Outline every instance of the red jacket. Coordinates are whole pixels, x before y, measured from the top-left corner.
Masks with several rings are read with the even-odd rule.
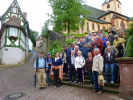
[[[92,50],[91,53],[92,53],[92,57],[94,57],[94,50]],[[99,50],[99,52],[101,55],[102,56],[101,50],[98,48]]]
[[[102,40],[103,39],[98,39],[100,40],[96,40],[95,43],[97,43],[98,48],[103,48],[104,46]]]

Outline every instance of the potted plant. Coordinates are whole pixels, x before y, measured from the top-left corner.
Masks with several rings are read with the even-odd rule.
[[[11,40],[15,40],[13,41],[17,40],[17,36],[14,36],[10,35],[9,38]]]

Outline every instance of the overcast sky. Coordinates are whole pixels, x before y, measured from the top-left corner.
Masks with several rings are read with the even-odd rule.
[[[30,26],[31,29],[39,32],[40,34],[41,30],[41,26],[42,27],[44,22],[48,19],[49,19],[47,15],[45,14],[48,13],[52,13],[52,10],[50,6],[49,5],[48,0],[18,0],[19,5],[22,11],[23,12],[27,12],[27,18],[29,22]],[[130,16],[128,17],[133,17],[133,8],[132,3],[133,5],[133,0],[119,0],[122,4],[122,11],[123,15]],[[4,13],[13,1],[14,0],[0,0],[0,16],[4,14]],[[84,4],[100,9],[102,9],[102,3],[106,0],[86,0],[86,3]],[[50,26],[49,29],[52,29],[52,26]]]

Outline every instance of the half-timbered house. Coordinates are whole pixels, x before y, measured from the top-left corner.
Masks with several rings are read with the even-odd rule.
[[[27,13],[22,13],[22,12],[18,3],[17,0],[13,0],[13,1],[9,7],[6,11],[0,18],[0,25],[1,23],[0,32],[0,63],[4,65],[15,64],[20,63],[27,57],[29,50],[29,35],[30,37],[29,28],[29,21],[28,23],[26,16],[27,18]]]

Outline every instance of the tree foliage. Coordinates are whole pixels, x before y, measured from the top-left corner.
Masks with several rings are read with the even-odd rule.
[[[47,38],[48,36],[48,30],[49,22],[47,21],[43,23],[45,24],[42,26],[41,32],[41,36]]]
[[[70,33],[70,31],[74,31],[79,30],[79,26],[81,25],[81,20],[79,16],[80,14],[84,14],[83,24],[86,21],[84,20],[89,18],[85,15],[89,15],[90,13],[88,7],[86,7],[82,5],[85,2],[82,0],[49,0],[49,1],[51,8],[52,6],[53,14],[49,15],[51,16],[51,21],[54,25],[54,31],[59,32],[59,31],[63,31],[64,30],[68,32],[66,33]]]
[[[127,44],[127,48],[128,47],[126,52],[126,56],[131,57],[133,57],[133,19],[129,25],[128,23],[128,27],[130,27],[126,30],[125,31],[127,40],[128,39],[129,39]]]
[[[73,41],[75,41],[75,39],[68,38],[68,40],[67,38],[63,44],[59,41],[52,41],[50,42],[49,51],[51,53],[52,57],[55,57],[55,55],[57,52],[60,53],[64,47],[64,45],[68,44],[67,45],[70,43],[73,44]]]
[[[39,33],[30,29],[30,38],[33,43],[33,46],[36,46],[36,40],[39,35]]]

